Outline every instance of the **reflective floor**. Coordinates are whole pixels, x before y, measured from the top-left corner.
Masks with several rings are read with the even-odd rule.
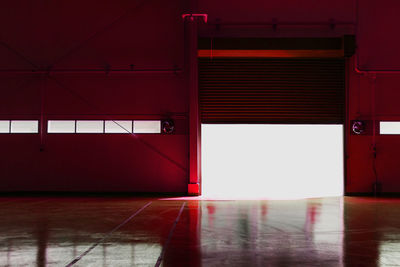
[[[295,200],[268,200],[216,201],[185,198],[49,197],[0,197],[0,266],[248,266],[400,266],[400,199],[383,199],[348,197]]]

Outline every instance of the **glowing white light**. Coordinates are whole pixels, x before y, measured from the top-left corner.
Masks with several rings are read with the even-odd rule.
[[[49,120],[48,123],[48,130],[47,128],[48,133],[75,133],[75,120]]]
[[[9,133],[10,131],[10,121],[8,120],[0,120],[0,133]]]
[[[36,120],[18,120],[14,121],[11,121],[11,133],[38,133],[38,121]]]
[[[147,121],[141,120],[137,120],[135,121],[134,122],[133,128],[134,133],[160,133],[161,131],[161,123],[159,120],[155,121]]]
[[[230,125],[202,124],[202,195],[206,198],[233,198],[237,199],[246,198],[293,199],[299,198],[333,196],[343,196],[343,125]]]
[[[390,121],[381,121],[380,124],[380,134],[400,134],[400,122]]]
[[[104,121],[102,120],[77,120],[76,123],[76,133],[103,133],[104,131]]]
[[[110,120],[106,121],[105,122],[105,133],[123,133],[127,134],[132,133],[132,121],[127,121],[117,120],[113,121]]]

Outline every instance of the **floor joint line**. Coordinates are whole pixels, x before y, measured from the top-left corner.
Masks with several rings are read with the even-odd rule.
[[[76,263],[83,257],[100,244],[105,240],[113,233],[127,223],[142,211],[152,203],[152,201],[150,201],[126,219],[120,224],[104,235],[105,236],[91,246],[85,251],[80,255],[74,259],[69,263],[65,266],[68,267],[72,266]]]
[[[181,207],[179,212],[172,226],[166,241],[160,254],[155,265],[155,267],[159,267],[163,259],[167,248],[169,243],[172,238],[173,233],[179,220],[185,206],[186,202],[184,202]]]

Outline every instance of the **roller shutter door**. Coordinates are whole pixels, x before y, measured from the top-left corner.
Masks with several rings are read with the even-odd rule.
[[[276,123],[299,124],[340,124],[344,123],[345,99],[345,82],[344,75],[345,63],[344,58],[199,58],[199,94],[202,123]]]

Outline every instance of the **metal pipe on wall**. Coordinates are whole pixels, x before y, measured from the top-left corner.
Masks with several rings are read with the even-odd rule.
[[[169,69],[56,69],[52,70],[42,69],[12,69],[6,70],[8,69],[2,70],[0,68],[0,74],[47,74],[49,75],[53,73],[66,74],[180,74],[183,72],[182,68],[171,68]]]
[[[191,12],[186,13],[181,16],[185,24],[187,37],[186,44],[188,46],[186,59],[185,63],[189,71],[188,75],[189,75],[188,85],[189,89],[189,174],[188,195],[201,195],[201,189],[200,187],[201,179],[201,126],[199,104],[198,75],[198,65],[197,61],[198,53],[198,22],[202,21],[207,24],[208,15],[195,12],[197,9],[197,0],[192,0],[189,7]]]
[[[344,26],[354,26],[354,22],[343,22],[331,20],[332,21],[324,22],[307,22],[309,23],[302,22],[296,23],[298,22],[280,22],[276,21],[263,23],[247,23],[239,22],[241,23],[233,22],[209,23],[210,26],[227,26],[227,27],[231,26],[236,27],[240,26],[247,27],[245,26],[256,27],[264,27],[268,26],[272,27],[276,27],[280,25],[283,26],[309,27],[311,26],[314,27],[328,27],[333,28],[337,25]]]
[[[189,41],[189,56],[188,60],[189,66],[189,133],[189,180],[188,193],[194,195],[200,194],[200,140],[201,142],[200,131],[199,100],[198,96],[197,61],[197,20],[185,20],[188,21]]]

